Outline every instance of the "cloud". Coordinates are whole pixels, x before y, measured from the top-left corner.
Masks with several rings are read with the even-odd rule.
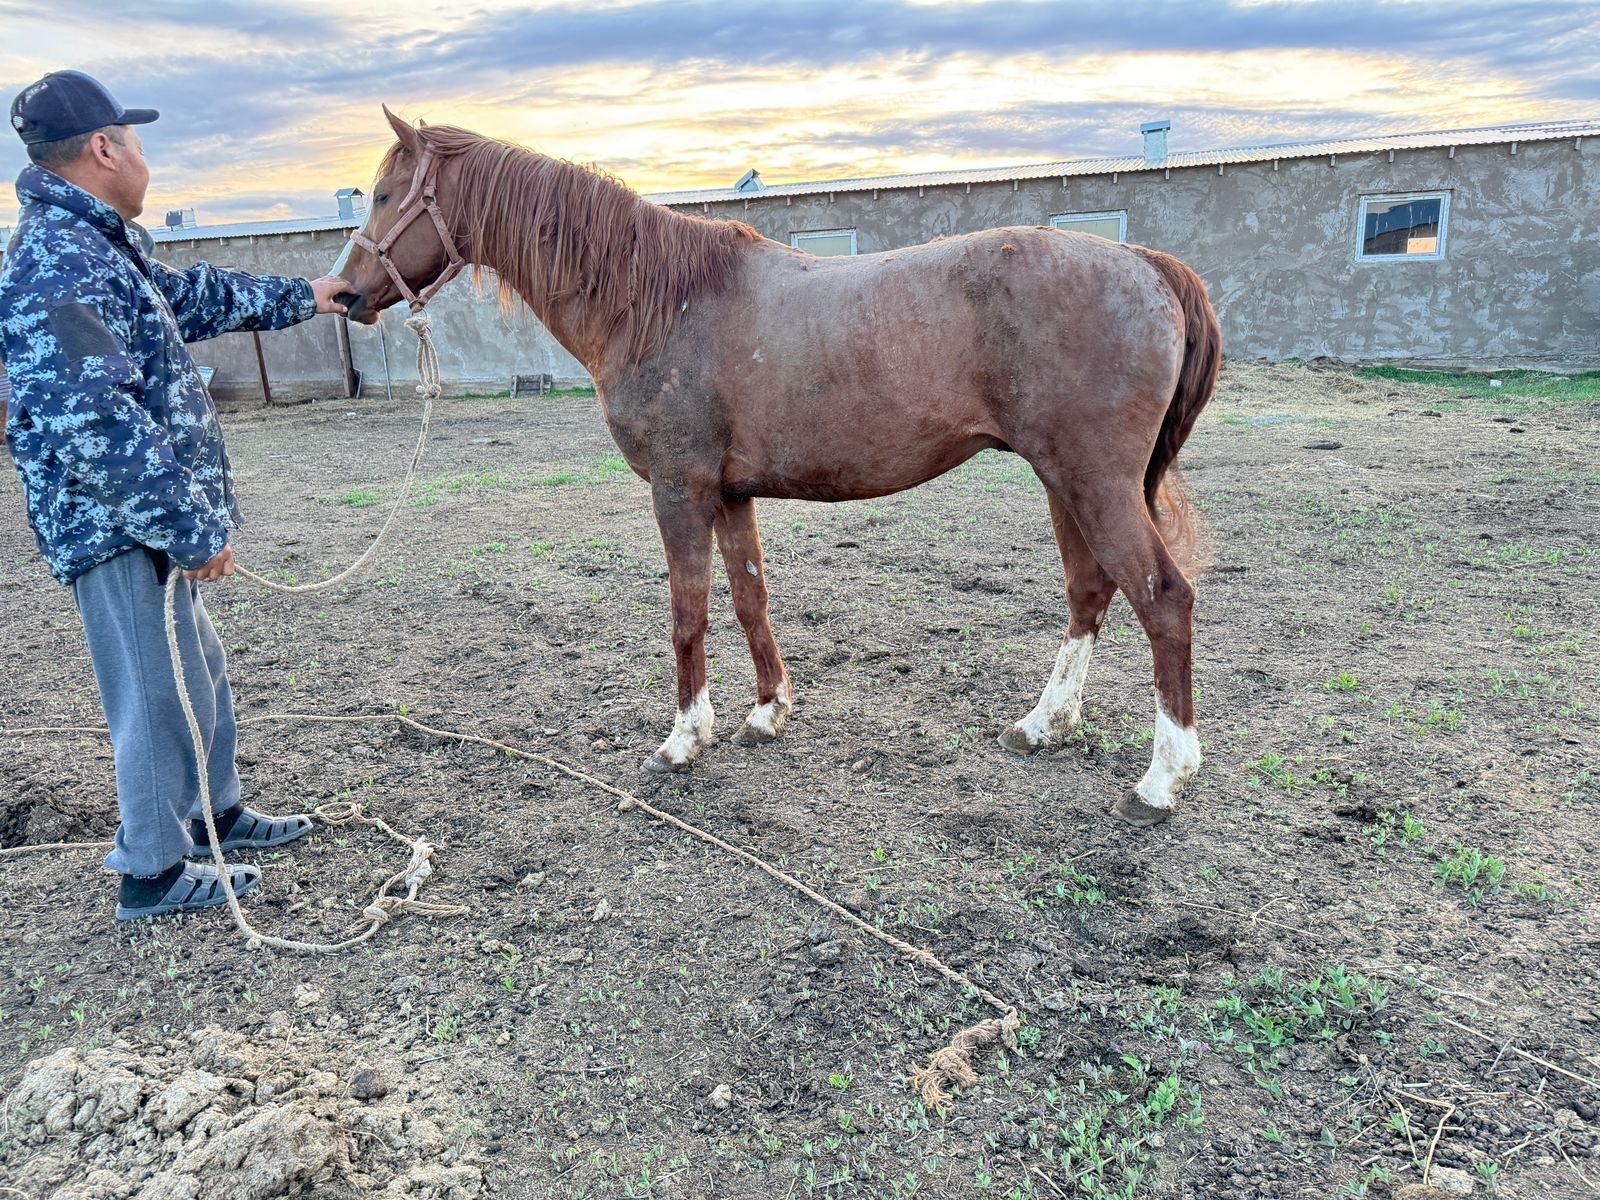
[[[153,104],[164,112],[146,139],[157,182],[151,208],[195,204],[209,221],[260,215],[283,203],[304,214],[329,212],[334,187],[365,182],[387,138],[377,103],[527,141],[565,157],[596,158],[645,190],[724,183],[749,159],[771,180],[1133,152],[1137,120],[1172,115],[1175,146],[1194,147],[1586,114],[1600,92],[1600,14],[1578,0],[1467,0],[1449,5],[1363,0],[1334,4],[1208,0],[1181,2],[943,4],[897,0],[786,1],[739,7],[703,1],[595,4],[419,1],[407,6],[264,5],[224,0],[197,7],[153,0],[0,0],[8,44],[0,53],[0,93],[9,95],[66,56],[110,82],[128,103]],[[0,182],[13,177],[25,160],[17,143],[0,138]]]

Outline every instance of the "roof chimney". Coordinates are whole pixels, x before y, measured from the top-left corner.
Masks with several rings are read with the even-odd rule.
[[[336,195],[339,217],[344,220],[351,221],[357,221],[359,213],[364,213],[365,207],[363,200],[364,194],[359,188],[348,187],[337,190]]]
[[[733,190],[737,192],[758,192],[764,190],[764,186],[756,169],[749,169],[735,184]]]
[[[1145,166],[1150,168],[1163,166],[1167,158],[1167,133],[1171,126],[1170,119],[1142,123],[1139,130],[1143,136],[1143,149]]]
[[[190,229],[196,227],[197,223],[195,211],[192,207],[183,209],[168,210],[165,216],[164,224],[167,229],[172,230]]]

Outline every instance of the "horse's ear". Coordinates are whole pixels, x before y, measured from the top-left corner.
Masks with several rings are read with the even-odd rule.
[[[383,105],[383,112],[397,138],[406,149],[414,154],[419,153],[420,139],[417,130],[410,124],[388,109],[387,105]]]

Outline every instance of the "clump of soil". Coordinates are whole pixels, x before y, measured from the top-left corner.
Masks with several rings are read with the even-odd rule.
[[[480,1168],[456,1160],[428,1091],[393,1061],[381,1061],[296,1030],[289,1016],[276,1014],[251,1037],[210,1025],[182,1037],[140,1044],[125,1040],[85,1052],[69,1047],[33,1062],[0,1107],[10,1118],[0,1149],[0,1171],[23,1195],[78,1200],[269,1200],[323,1185],[315,1194],[326,1197],[374,1197],[380,1200],[470,1200],[484,1189]]]

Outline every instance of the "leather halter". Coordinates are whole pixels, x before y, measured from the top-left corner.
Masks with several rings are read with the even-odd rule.
[[[438,206],[433,176],[434,154],[433,149],[425,149],[421,155],[410,189],[401,203],[401,215],[380,241],[374,242],[359,229],[351,234],[351,242],[373,254],[414,312],[421,312],[441,288],[463,270],[467,263],[460,255]],[[441,273],[419,293],[413,291],[387,253],[404,231],[425,213],[430,217],[448,257],[447,264]],[[422,205],[412,205],[420,192]]]

